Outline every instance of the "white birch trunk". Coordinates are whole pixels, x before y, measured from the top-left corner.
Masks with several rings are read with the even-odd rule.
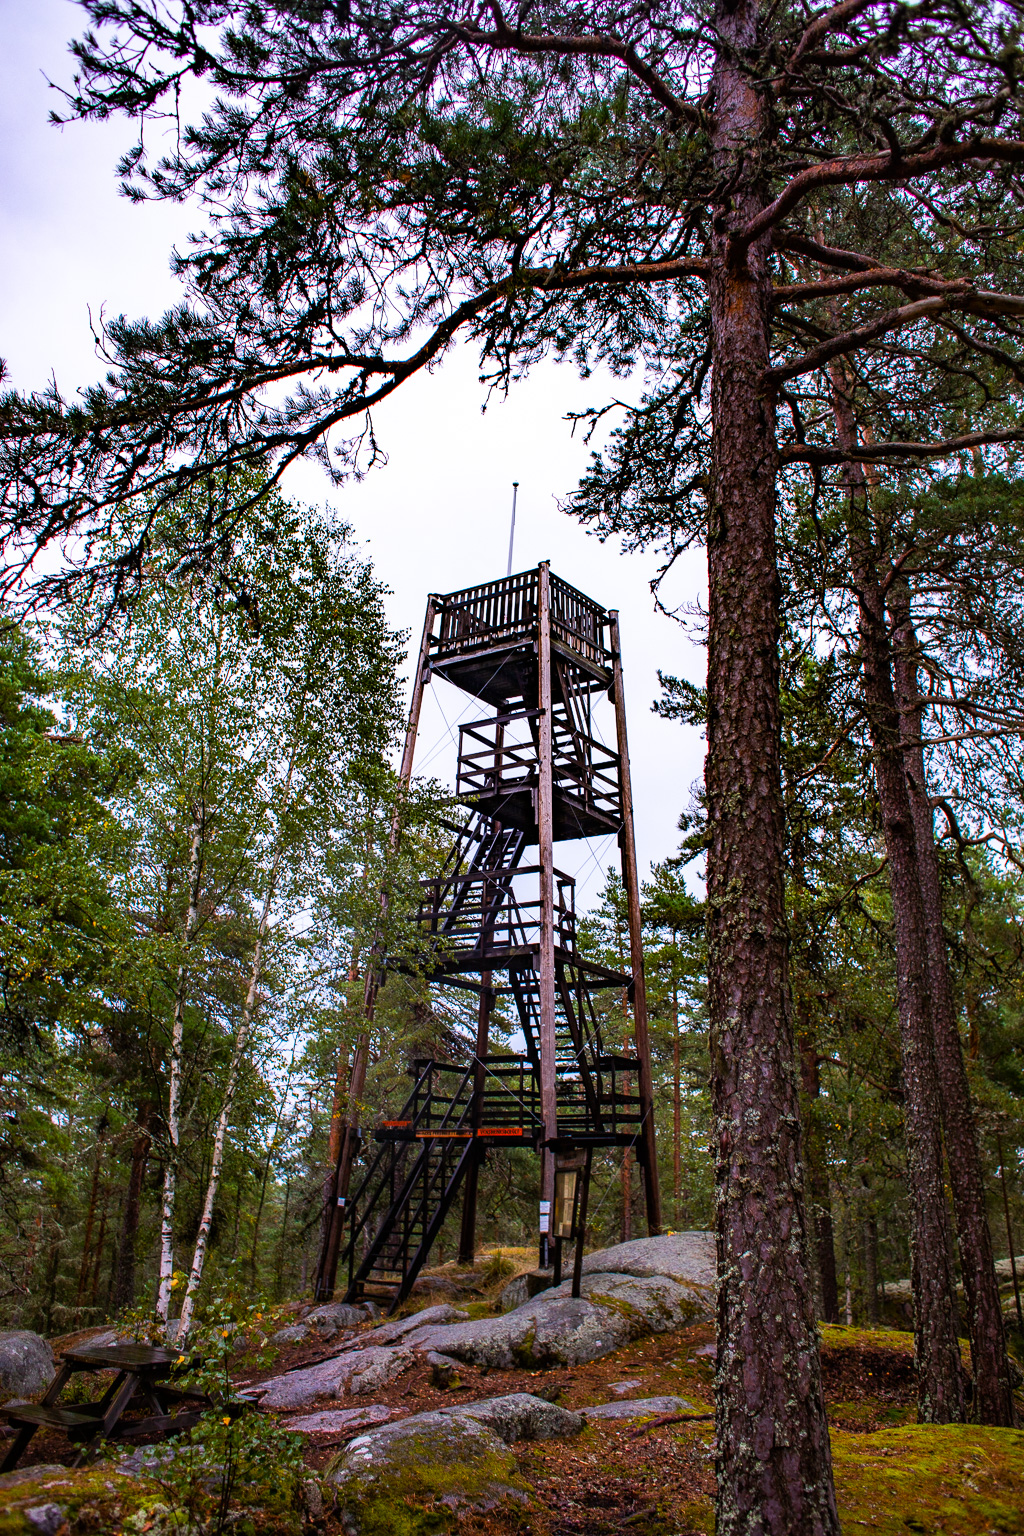
[[[216,1197],[219,1187],[226,1137],[242,1059],[253,1019],[262,971],[271,910],[283,856],[280,831],[258,929],[249,983],[242,1015],[235,1041],[221,1110],[218,1120],[204,1206],[197,1236],[189,1278],[183,1303],[177,1339],[182,1342],[190,1327],[198,1288],[202,1278]],[[278,820],[279,827],[289,803],[298,744],[293,744],[284,785]]]
[[[180,1103],[185,1005],[187,988],[186,966],[183,962],[179,967],[176,983],[169,1069],[168,1105],[166,1122],[168,1143],[163,1186],[159,1280],[156,1310],[158,1317],[165,1325],[168,1319],[174,1264],[174,1218],[180,1132]],[[191,943],[198,925],[199,899],[205,819],[202,806],[198,804],[194,810],[190,841],[189,902],[183,939],[185,947]]]
[[[273,884],[268,891],[260,921],[247,994],[232,1054],[224,1096],[216,1130],[208,1184],[187,1287],[182,1307],[177,1342],[181,1343],[190,1328],[196,1294],[202,1277],[215,1202],[220,1180],[226,1136],[238,1080],[239,1072],[253,1017],[262,971],[266,935],[273,889]]]

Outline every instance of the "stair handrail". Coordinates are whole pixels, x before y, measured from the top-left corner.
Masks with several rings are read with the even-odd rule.
[[[348,1243],[350,1262],[356,1242],[377,1202],[376,1197],[368,1200],[360,1218],[356,1219],[359,1203],[382,1162],[389,1156],[396,1157],[395,1142],[385,1142],[380,1146],[363,1179],[348,1202],[348,1221],[350,1228]],[[431,1096],[429,1091],[418,1114],[412,1114],[417,1096],[424,1083],[431,1075],[434,1066],[431,1062],[419,1076],[398,1118],[404,1119],[410,1115],[410,1129],[414,1131],[417,1124],[429,1107]]]

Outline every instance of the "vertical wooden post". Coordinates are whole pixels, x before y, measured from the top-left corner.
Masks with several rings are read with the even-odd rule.
[[[620,788],[622,804],[622,826],[619,839],[622,876],[627,898],[633,989],[633,1012],[642,1120],[640,1138],[649,1233],[656,1236],[661,1230],[662,1222],[655,1139],[652,1075],[645,984],[641,910],[634,831],[632,797],[624,698],[618,610],[610,610],[609,614],[613,672],[613,693],[616,721],[617,748],[620,760]]]
[[[578,1299],[581,1294],[582,1263],[584,1256],[585,1238],[593,1154],[593,1146],[588,1146],[586,1150],[577,1217],[577,1228],[571,1296]]]
[[[544,1127],[541,1169],[540,1266],[547,1267],[554,1192],[554,1152],[547,1144],[557,1136],[556,1055],[556,988],[554,947],[553,788],[552,758],[553,746],[550,573],[547,561],[538,566],[538,706],[540,712],[538,738],[538,788],[537,809],[540,919],[538,964],[539,968],[540,1036],[539,1044],[541,1113]]]
[[[357,1037],[349,1081],[347,1120],[329,1192],[330,1218],[324,1225],[324,1235],[314,1287],[316,1301],[327,1301],[333,1298],[341,1238],[345,1223],[344,1213],[355,1155],[359,1144],[359,1104],[364,1090],[368,1062],[370,1034],[366,1026]],[[390,848],[392,855],[399,846],[404,795],[411,780],[424,689],[427,679],[431,639],[436,609],[436,598],[429,596],[410,700],[410,708],[399,774],[399,788],[392,819]],[[364,991],[364,1018],[367,1027],[372,1024],[379,981],[379,939],[369,954]],[[381,893],[381,926],[388,915],[388,894],[386,884]]]

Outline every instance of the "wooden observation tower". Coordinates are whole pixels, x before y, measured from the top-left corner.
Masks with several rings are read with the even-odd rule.
[[[456,794],[469,811],[438,874],[423,882],[418,916],[421,972],[436,985],[467,990],[479,999],[475,1056],[464,1062],[415,1061],[412,1094],[396,1119],[383,1122],[366,1148],[354,1122],[346,1128],[333,1174],[316,1286],[319,1301],[344,1288],[346,1299],[373,1298],[393,1307],[406,1297],[456,1199],[462,1194],[461,1258],[473,1261],[478,1172],[489,1152],[513,1145],[531,1146],[541,1155],[540,1262],[560,1277],[562,1239],[578,1233],[575,1281],[577,1289],[591,1160],[595,1147],[635,1148],[643,1179],[649,1231],[658,1232],[660,1221],[639,897],[617,617],[552,574],[545,563],[522,574],[428,600],[401,772],[404,783],[411,778],[423,691],[435,673],[483,703],[491,712],[460,727]],[[577,950],[573,879],[555,867],[556,844],[569,840],[605,838],[616,835],[628,908],[631,970],[617,972],[583,957]],[[627,993],[632,1009],[635,1055],[611,1047],[603,1035],[595,994],[613,988]],[[519,1056],[490,1052],[489,1019],[498,999],[518,1023],[525,1048]],[[615,749],[598,740],[593,714],[606,697],[614,705]],[[365,1041],[353,1064],[351,1098],[358,1100],[365,1075]],[[371,970],[365,989],[370,1018],[383,966]]]

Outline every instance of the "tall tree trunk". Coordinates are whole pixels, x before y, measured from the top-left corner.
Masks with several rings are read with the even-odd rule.
[[[180,1134],[180,1104],[184,1031],[184,1014],[187,992],[187,969],[184,962],[179,966],[175,987],[170,1058],[166,1125],[167,1139],[161,1213],[159,1276],[156,1313],[163,1324],[168,1321],[174,1262],[174,1222]],[[202,877],[205,816],[203,805],[198,801],[194,807],[190,838],[188,905],[183,941],[186,954],[198,928],[200,886]]]
[[[924,915],[918,873],[915,831],[906,780],[885,607],[867,504],[867,489],[863,469],[852,460],[847,471],[849,540],[853,582],[857,597],[863,694],[873,752],[875,780],[881,812],[894,915],[897,985],[911,1228],[911,1256],[919,1417],[922,1422],[963,1422],[964,1394],[957,1333],[954,1283],[949,1264],[949,1221],[944,1189],[940,1111],[930,1012]],[[842,365],[831,366],[832,396],[838,445],[849,453],[857,447],[856,428]]]
[[[242,1062],[256,1007],[263,966],[270,913],[280,862],[278,853],[268,886],[258,928],[248,986],[242,1014],[235,1040],[215,1135],[209,1177],[185,1296],[183,1302],[177,1342],[179,1346],[190,1329],[197,1291],[202,1278],[216,1198],[220,1182],[226,1137]]]
[[[872,1327],[879,1323],[878,1273],[878,1244],[877,1221],[871,1205],[872,1191],[866,1177],[862,1175],[861,1195],[863,1207],[862,1224],[862,1264],[864,1279],[864,1305],[866,1320]]]
[[[798,1030],[802,1100],[804,1112],[804,1159],[807,1172],[807,1196],[815,1244],[820,1290],[821,1315],[826,1322],[839,1323],[839,1305],[834,1232],[830,1183],[819,1119],[820,1077],[818,1047],[810,1026]]]
[[[943,924],[941,881],[923,748],[916,637],[912,620],[910,591],[901,581],[890,596],[890,612],[894,622],[895,678],[904,748],[903,756],[916,837],[918,871],[925,922],[932,1025],[942,1115],[968,1321],[975,1390],[972,1415],[981,1424],[1013,1427],[1016,1421],[1006,1343],[973,1109],[954,1007]]]
[[[128,1185],[125,1195],[124,1212],[119,1242],[112,1302],[116,1312],[133,1305],[135,1298],[135,1246],[140,1216],[142,1191],[151,1143],[149,1128],[151,1105],[143,1104],[138,1106],[136,1124],[137,1130],[132,1147],[132,1159]]]
[[[713,82],[717,171],[729,197],[714,210],[710,289],[713,369],[713,453],[709,531],[708,810],[708,940],[719,1291],[716,1396],[717,1536],[828,1536],[839,1532],[807,1252],[797,1082],[788,998],[778,652],[779,583],[775,539],[776,449],[774,411],[762,385],[768,362],[769,236],[734,257],[729,235],[761,210],[766,199],[749,146],[767,132],[765,94],[744,63],[760,32],[757,0],[719,1],[714,22],[718,40]]]
[[[87,1286],[87,1278],[91,1269],[93,1256],[92,1237],[96,1210],[101,1168],[105,1149],[105,1139],[108,1122],[105,1110],[97,1127],[97,1138],[81,1258],[75,1301],[76,1313],[83,1300]]]
[[[681,1163],[681,1066],[680,1058],[681,1048],[679,1029],[678,984],[673,974],[673,1009],[672,1013],[673,1033],[673,1172],[674,1224],[679,1226],[682,1188]]]
[[[257,1287],[258,1257],[258,1247],[261,1234],[262,1215],[264,1211],[270,1170],[284,1113],[288,1103],[291,1079],[294,1072],[295,1060],[295,1053],[293,1048],[285,1083],[279,1099],[277,1111],[271,1134],[268,1140],[261,1179],[260,1192],[253,1224],[253,1233],[249,1259],[250,1278],[254,1293]]]
[[[105,1189],[101,1208],[99,1233],[95,1247],[95,1256],[92,1271],[91,1283],[89,1289],[89,1305],[95,1307],[98,1301],[99,1285],[105,1243],[109,1206],[109,1189]]]
[[[369,1051],[369,1035],[364,1029],[356,1039],[350,1066],[348,1049],[339,1054],[333,1098],[328,1147],[327,1168],[322,1197],[321,1223],[317,1270],[314,1285],[314,1299],[319,1302],[330,1300],[333,1295],[337,1264],[344,1224],[338,1201],[345,1199],[358,1136],[359,1104],[364,1088]],[[368,969],[364,985],[363,1014],[372,1009],[374,996],[372,971]],[[358,979],[359,969],[358,954],[354,954],[349,973],[350,984]]]

